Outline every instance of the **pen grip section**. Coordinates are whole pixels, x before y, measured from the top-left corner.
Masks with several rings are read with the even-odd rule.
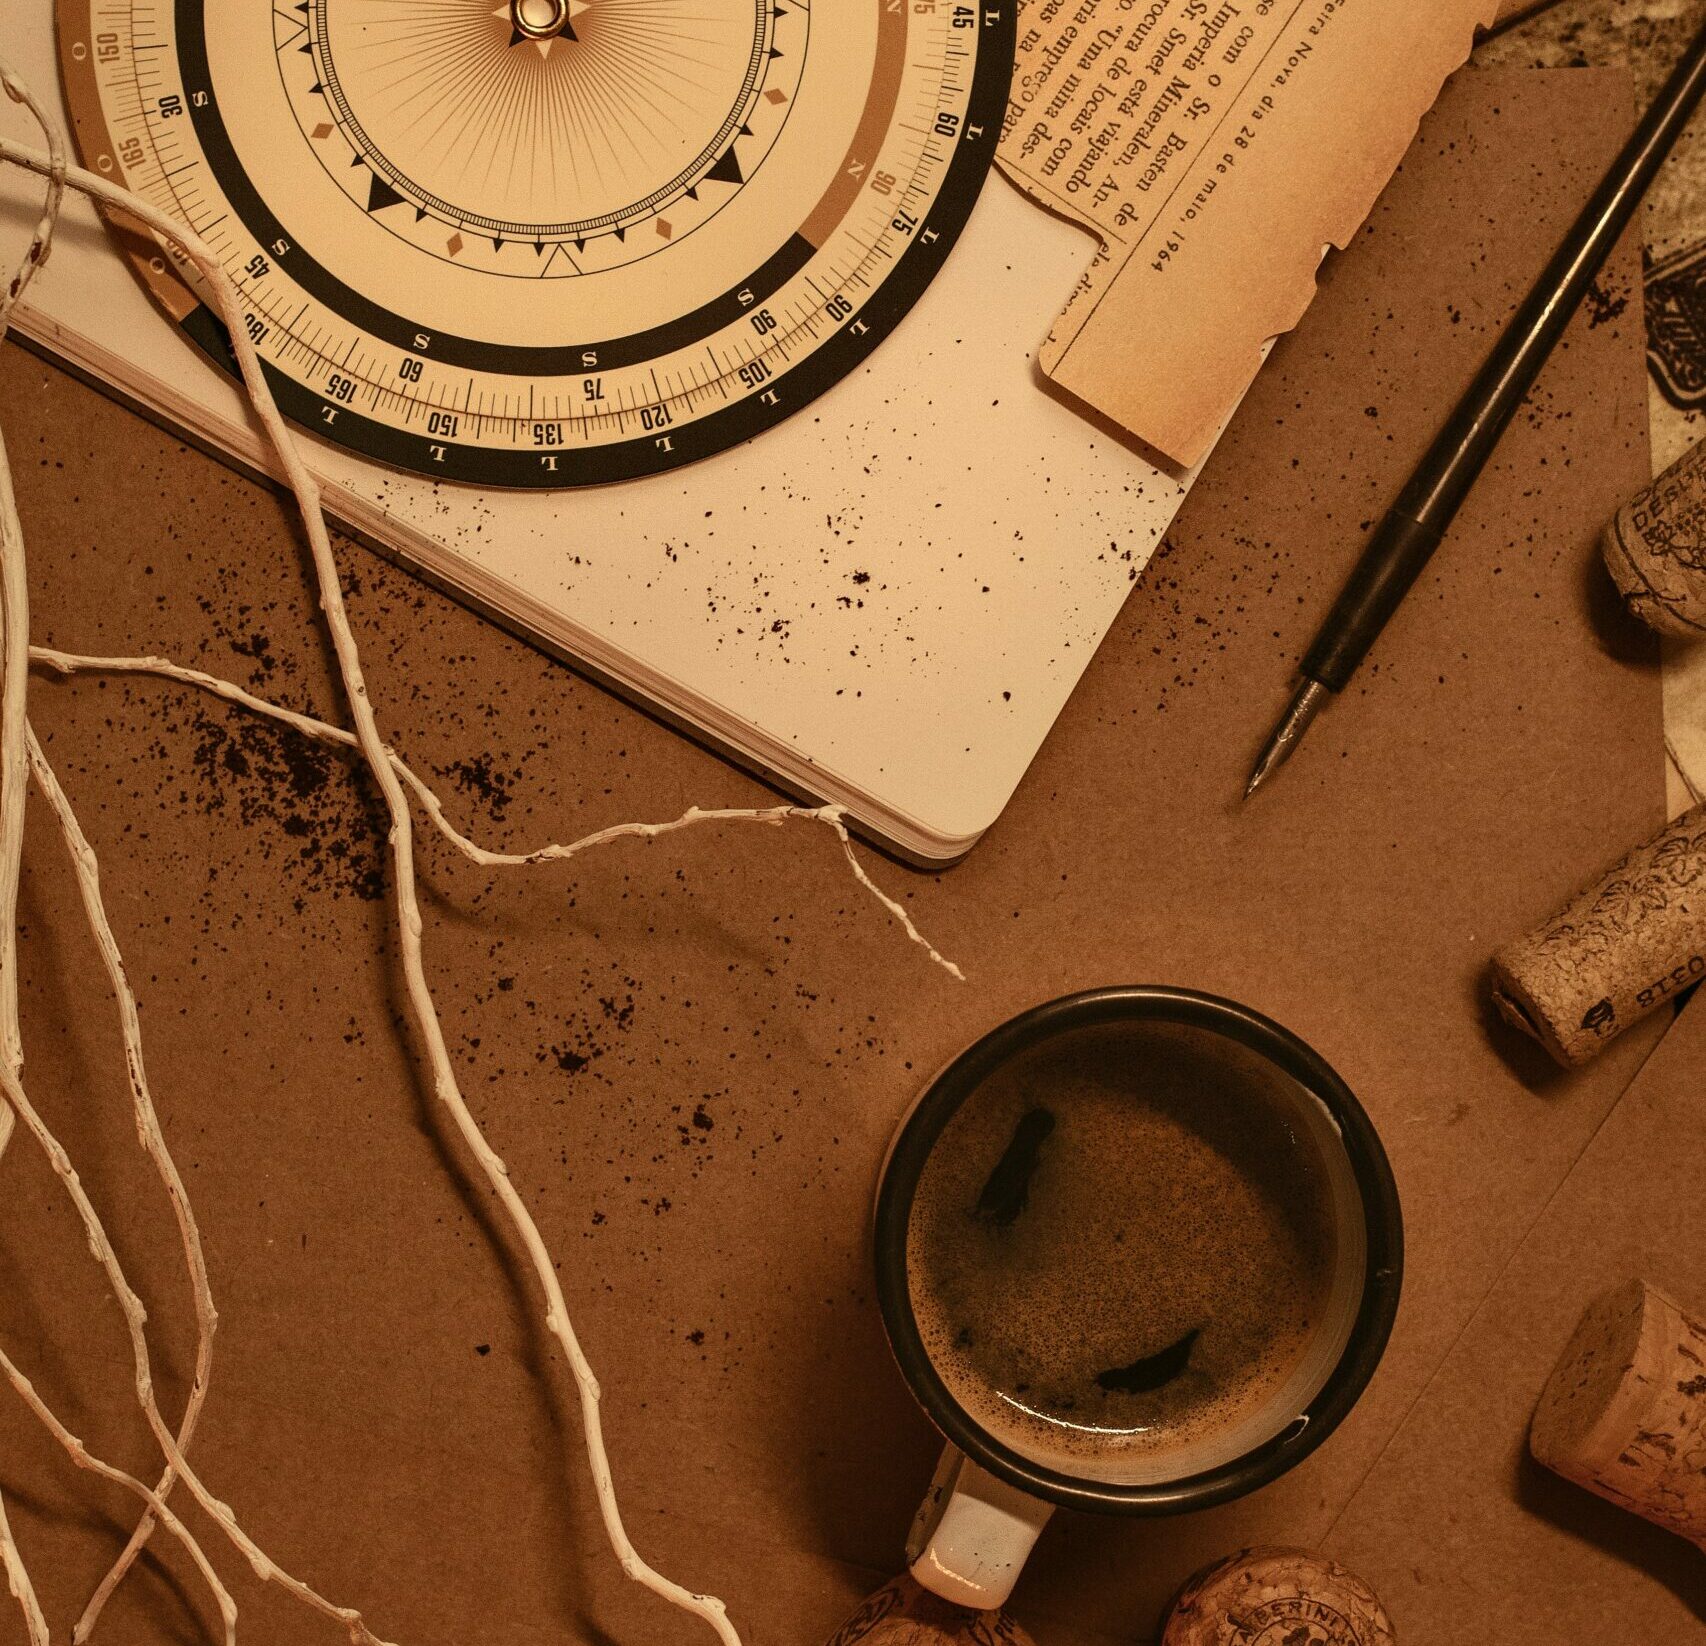
[[[1303,674],[1336,692],[1343,689],[1441,541],[1442,532],[1394,509],[1386,514],[1376,528],[1302,664]]]

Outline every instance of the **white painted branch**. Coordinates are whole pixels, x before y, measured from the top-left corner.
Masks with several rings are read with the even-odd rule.
[[[156,1516],[183,1546],[214,1595],[224,1624],[226,1646],[237,1646],[237,1606],[210,1563],[200,1545],[160,1496],[134,1477],[94,1456],[77,1436],[71,1433],[48,1407],[28,1377],[0,1349],[0,1370],[34,1413],[78,1467],[120,1485],[144,1499],[150,1524]]]
[[[179,1451],[187,1450],[208,1391],[217,1319],[200,1232],[185,1187],[168,1149],[149,1089],[136,1002],[102,898],[98,861],[32,729],[27,727],[28,753],[36,784],[53,808],[74,867],[86,917],[100,953],[117,1004],[139,1139],[163,1184],[177,1223],[194,1296],[198,1333],[192,1386],[176,1438]],[[88,1639],[108,1598],[151,1535],[156,1515],[151,1507],[136,1527],[126,1547],[93,1594],[73,1632],[74,1646]],[[163,1502],[178,1477],[169,1463],[155,1491]]]
[[[5,1570],[9,1592],[18,1601],[23,1613],[29,1646],[50,1646],[48,1625],[6,1515],[3,1497],[0,1497],[0,1564]]]
[[[0,1058],[15,1055],[21,1068],[22,1052],[17,1035],[16,930],[15,913],[20,872],[25,787],[22,760],[22,662],[7,651],[4,663],[4,688],[8,705],[15,687],[20,696],[17,713],[0,712]],[[42,213],[20,264],[0,296],[0,340],[5,335],[11,311],[50,254],[65,187],[66,155],[62,138],[33,92],[0,60],[0,86],[11,101],[26,108],[42,132],[47,145],[47,182]],[[9,469],[0,482],[8,495],[0,503],[0,551],[8,568],[16,564],[16,583],[23,589],[23,540],[11,494]],[[8,604],[8,631],[27,642],[27,588],[14,613]],[[4,1154],[12,1129],[12,1116],[0,1102],[0,1157]],[[4,451],[0,447],[0,470],[6,470]]]
[[[81,168],[65,168],[62,157],[0,138],[0,159],[67,184],[106,206],[120,208],[184,251],[203,277],[225,322],[251,402],[299,505],[326,619],[354,724],[351,734],[281,709],[226,683],[153,660],[102,660],[141,672],[168,673],[329,740],[358,747],[387,805],[404,976],[413,1018],[426,1050],[437,1094],[523,1244],[545,1299],[545,1324],[566,1355],[579,1392],[586,1450],[606,1533],[626,1575],[711,1626],[725,1646],[740,1646],[721,1600],[689,1591],[653,1570],[635,1551],[620,1518],[601,1430],[599,1386],[574,1331],[550,1254],[504,1163],[489,1146],[459,1090],[425,972],[408,790],[414,792],[439,830],[472,860],[493,866],[564,859],[597,844],[625,837],[650,837],[715,819],[779,823],[787,817],[811,817],[835,829],[854,875],[938,963],[959,974],[920,934],[902,906],[879,890],[859,864],[839,808],[776,807],[762,811],[690,812],[668,823],[618,825],[574,843],[525,854],[487,853],[450,826],[434,793],[399,761],[381,738],[350,626],[317,487],[276,407],[242,321],[241,299],[217,258],[194,234],[141,199]],[[229,1508],[211,1495],[190,1466],[154,1402],[142,1308],[64,1151],[33,1108],[21,1081],[21,1041],[15,1058],[0,1054],[0,1088],[51,1160],[75,1204],[93,1250],[121,1304],[131,1336],[138,1398],[168,1462],[188,1488],[264,1579],[277,1581],[306,1603],[344,1623],[357,1646],[383,1646],[353,1610],[334,1606],[275,1565],[242,1530]],[[14,899],[21,835],[7,852],[5,801],[21,782],[28,611],[10,589],[23,575],[21,531],[13,530],[0,576],[6,595],[6,689],[0,729],[12,790],[0,796],[0,867],[10,866]],[[9,1053],[15,1034],[15,956],[6,971],[13,997],[9,1028],[0,994],[0,1052]],[[67,806],[60,816],[75,853],[81,836]],[[6,1533],[1,1549],[16,1587],[15,1546]],[[92,661],[42,655],[56,667],[89,666]],[[3,942],[15,943],[15,918],[7,918]],[[162,1499],[150,1493],[156,1514],[169,1515]],[[93,853],[79,870],[93,871]]]
[[[650,839],[700,824],[723,822],[759,823],[777,826],[791,819],[821,822],[837,833],[855,878],[899,923],[911,941],[923,947],[931,960],[957,979],[964,980],[962,969],[942,955],[922,934],[902,904],[882,892],[855,857],[841,807],[780,805],[761,809],[704,809],[692,807],[678,818],[658,823],[627,823],[603,829],[566,844],[552,843],[519,854],[490,851],[465,836],[448,820],[440,798],[419,775],[387,747],[386,756],[402,782],[415,793],[430,820],[448,842],[472,862],[487,867],[524,866],[571,859],[586,850],[624,838]],[[96,656],[70,653],[38,644],[29,649],[31,662],[64,675],[85,672],[130,673],[160,677],[191,685],[288,726],[317,741],[347,748],[357,747],[354,733],[278,705],[220,677],[155,656]]]
[[[575,1334],[549,1252],[524,1201],[509,1179],[507,1166],[489,1146],[460,1093],[426,977],[421,946],[422,923],[415,882],[412,825],[406,798],[379,733],[350,627],[316,483],[308,473],[277,408],[243,324],[240,297],[212,251],[198,237],[139,198],[78,167],[66,172],[67,184],[108,206],[121,208],[185,251],[206,279],[226,324],[252,404],[298,501],[330,633],[361,749],[390,814],[401,955],[411,1010],[432,1067],[435,1089],[521,1240],[546,1298],[545,1325],[566,1354],[578,1388],[589,1464],[607,1536],[626,1575],[711,1626],[725,1646],[741,1646],[720,1598],[692,1592],[658,1573],[641,1558],[628,1537],[617,1505],[599,1414],[600,1388]],[[245,1535],[228,1509],[204,1490],[154,1408],[146,1370],[146,1349],[137,1317],[141,1309],[112,1256],[109,1242],[103,1260],[127,1313],[138,1360],[138,1391],[167,1458],[177,1466],[186,1485],[246,1553],[260,1575],[276,1578],[312,1605],[327,1608],[321,1597],[278,1570]],[[82,1195],[68,1161],[44,1131],[19,1082],[6,1092],[25,1123],[48,1146],[75,1198]],[[55,168],[48,155],[0,138],[0,158],[45,175]],[[352,1640],[372,1640],[358,1614],[349,1614]],[[83,1196],[79,1207],[93,1236],[99,1225]]]
[[[21,870],[26,783],[23,742],[27,676],[28,613],[23,540],[4,444],[0,439],[0,634],[3,645],[0,715],[0,1067],[20,1077],[23,1058],[18,1008],[16,911]],[[39,102],[7,65],[0,61],[0,85],[10,100],[27,108],[45,135],[47,187],[42,214],[22,264],[0,296],[0,338],[4,334],[11,310],[49,254],[65,184],[66,158],[62,141]],[[22,1608],[30,1646],[48,1646],[48,1627],[0,1497],[0,1562],[5,1568],[9,1590]],[[0,1157],[4,1154],[15,1125],[11,1107],[0,1097]]]
[[[138,1401],[170,1465],[265,1580],[276,1581],[306,1603],[344,1624],[355,1646],[384,1646],[354,1610],[333,1605],[276,1565],[243,1532],[228,1507],[209,1493],[189,1466],[159,1412],[154,1396],[144,1325],[147,1316],[66,1153],[30,1102],[22,1082],[22,1046],[18,1023],[16,969],[16,891],[21,864],[23,800],[19,788],[26,783],[27,603],[23,534],[18,521],[4,446],[0,441],[0,616],[4,637],[4,699],[0,709],[0,953],[0,1091],[46,1153],[78,1211],[93,1255],[103,1268],[122,1309],[131,1341]],[[33,168],[58,184],[70,179],[57,140]],[[8,1530],[0,1546],[14,1590],[18,1590],[22,1561]],[[18,101],[27,101],[14,74],[0,63],[0,82]],[[24,1604],[33,1646],[37,1646],[32,1607],[39,1613],[31,1593]],[[39,1646],[48,1646],[44,1623]]]

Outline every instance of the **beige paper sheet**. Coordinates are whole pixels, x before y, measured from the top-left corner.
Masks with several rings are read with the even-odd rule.
[[[1495,0],[1022,0],[1014,87],[998,158],[1009,175],[1040,202],[1094,230],[1104,244],[1038,356],[1045,375],[1176,463],[1196,463],[1254,376],[1268,341],[1295,325],[1314,295],[1323,250],[1349,243],[1446,78],[1468,55],[1475,26],[1493,21]]]

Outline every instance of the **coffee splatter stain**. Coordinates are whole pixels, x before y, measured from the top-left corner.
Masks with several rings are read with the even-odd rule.
[[[228,714],[198,706],[186,719],[196,788],[183,797],[205,817],[231,811],[251,833],[256,849],[285,875],[305,882],[304,891],[328,890],[335,896],[350,895],[372,902],[385,896],[385,840],[388,817],[376,790],[341,753],[311,742],[291,730],[262,719]]]
[[[1599,281],[1595,279],[1589,286],[1584,298],[1584,307],[1590,329],[1614,321],[1623,315],[1628,307],[1629,296],[1627,292],[1610,293]]]
[[[446,767],[445,772],[463,793],[482,802],[494,822],[501,822],[514,798],[512,785],[518,773],[504,773],[498,770],[489,754],[483,753],[474,757],[457,760]]]

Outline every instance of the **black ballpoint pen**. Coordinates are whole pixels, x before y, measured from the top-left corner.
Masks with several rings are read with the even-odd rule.
[[[1706,88],[1706,27],[1697,34],[1494,347],[1475,379],[1378,526],[1302,662],[1298,688],[1255,763],[1245,790],[1246,799],[1293,753],[1328,695],[1343,689],[1442,539],[1454,516]]]

